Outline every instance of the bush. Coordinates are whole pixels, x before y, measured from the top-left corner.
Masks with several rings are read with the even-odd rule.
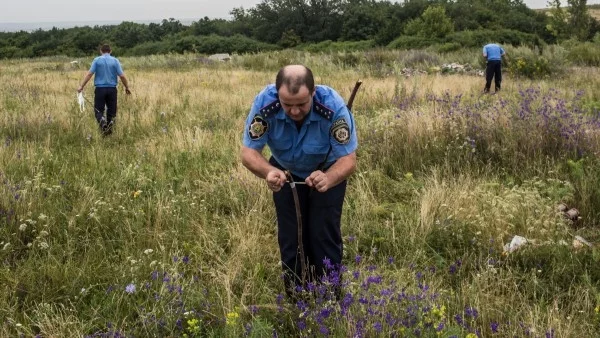
[[[242,53],[277,50],[278,46],[265,43],[240,35],[236,35],[229,37],[218,36],[213,34],[214,35],[194,37],[188,36],[175,41],[173,51],[180,53],[188,51],[193,51],[199,53],[211,54],[216,53]]]
[[[354,41],[344,41],[334,42],[330,40],[326,40],[315,44],[308,44],[302,45],[297,47],[297,49],[313,53],[324,52],[328,52],[361,51],[370,49],[374,47],[376,43],[372,40]]]
[[[422,65],[436,65],[440,63],[440,60],[437,54],[428,52],[423,50],[418,50],[416,51],[409,51],[407,55],[405,56],[404,61],[404,65],[407,67],[416,67]]]
[[[159,41],[154,42],[148,42],[137,45],[126,52],[126,55],[131,56],[140,56],[151,55],[164,54],[169,53],[170,47],[167,43]]]
[[[363,53],[359,53],[353,52],[355,53],[340,52],[342,53],[336,53],[331,56],[332,62],[337,65],[341,66],[350,67],[355,67],[359,65],[364,62],[365,58]]]
[[[457,43],[465,47],[483,47],[486,43],[495,42],[502,44],[518,45],[539,46],[541,42],[538,36],[534,34],[530,34],[508,29],[503,29],[494,31],[490,30],[464,31],[452,33],[446,37],[445,41],[451,43]]]
[[[436,40],[424,38],[423,37],[411,36],[404,35],[397,38],[390,43],[387,47],[393,49],[419,49],[427,47],[437,42]]]
[[[578,44],[572,47],[569,51],[567,55],[567,59],[576,65],[596,67],[600,66],[600,44],[585,42],[587,43]]]
[[[435,50],[439,53],[445,53],[457,51],[461,49],[462,47],[459,43],[455,42],[446,42],[448,43],[438,44],[433,46]]]
[[[510,69],[514,75],[523,76],[531,79],[540,78],[551,75],[554,71],[547,59],[543,57],[522,57],[522,56],[513,59],[510,66]]]

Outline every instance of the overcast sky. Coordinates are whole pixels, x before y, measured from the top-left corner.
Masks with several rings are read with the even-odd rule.
[[[237,7],[251,8],[263,0],[0,0],[0,23],[41,22],[63,22],[67,21],[88,22],[155,20],[174,18],[180,20],[201,18],[205,16],[212,18],[230,18],[229,11]],[[545,8],[548,0],[524,0],[530,8]],[[588,0],[588,4],[600,3],[600,0]]]

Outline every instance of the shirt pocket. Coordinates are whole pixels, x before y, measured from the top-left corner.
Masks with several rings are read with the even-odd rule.
[[[290,138],[283,138],[285,139],[278,138],[280,139],[270,139],[269,146],[272,154],[279,160],[288,162],[293,160],[293,150],[292,152],[293,140]]]
[[[325,161],[330,148],[330,144],[303,144],[302,148],[305,158],[302,162],[306,164],[308,168],[315,169],[319,163]]]

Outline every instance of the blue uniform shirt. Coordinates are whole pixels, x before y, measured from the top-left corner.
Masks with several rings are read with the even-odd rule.
[[[297,128],[295,122],[286,115],[280,104],[275,86],[271,84],[258,94],[255,99],[245,124],[243,139],[243,145],[261,152],[265,145],[269,146],[272,155],[278,163],[293,174],[302,178],[308,177],[325,160],[325,167],[329,166],[339,158],[350,154],[356,150],[358,145],[354,120],[344,101],[336,91],[329,87],[321,85],[315,87],[312,109],[306,117],[300,129]]]
[[[104,54],[95,58],[92,63],[91,67],[89,71],[95,74],[94,81],[94,85],[97,87],[116,87],[118,82],[117,76],[122,75],[123,71],[120,62],[109,54],[105,52]]]
[[[505,53],[504,49],[497,44],[490,43],[492,44],[488,44],[483,47],[483,55],[488,58],[487,59],[488,61],[501,60],[501,56]]]

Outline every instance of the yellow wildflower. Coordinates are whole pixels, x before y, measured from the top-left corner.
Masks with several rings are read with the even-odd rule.
[[[228,313],[227,314],[226,321],[227,325],[236,325],[239,315],[237,312],[230,312]]]
[[[140,190],[135,191],[133,193],[133,197],[136,198],[143,192]]]

